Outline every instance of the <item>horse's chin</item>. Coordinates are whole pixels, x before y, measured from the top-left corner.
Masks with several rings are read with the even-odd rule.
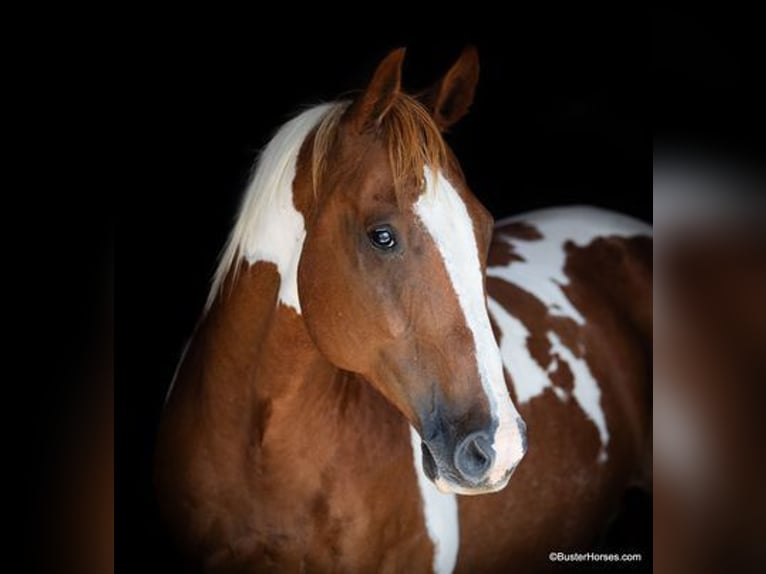
[[[513,470],[507,472],[503,479],[496,483],[492,484],[483,484],[472,486],[461,485],[445,479],[439,476],[432,480],[437,489],[444,494],[456,494],[468,496],[474,496],[498,492],[504,489],[509,483]]]

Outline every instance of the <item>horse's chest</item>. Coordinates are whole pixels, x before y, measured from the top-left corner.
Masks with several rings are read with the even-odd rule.
[[[357,572],[430,571],[433,549],[424,522],[421,498],[409,447],[406,443],[401,457],[394,452],[387,458],[346,457],[344,452],[337,452],[326,459],[322,456],[303,456],[288,457],[293,463],[290,468],[259,469],[250,490],[251,513],[247,521],[252,527],[251,535],[258,547],[259,563],[267,560],[286,567],[299,566],[307,571],[352,571]]]

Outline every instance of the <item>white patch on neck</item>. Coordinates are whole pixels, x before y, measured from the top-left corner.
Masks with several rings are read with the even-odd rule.
[[[424,519],[429,537],[434,545],[433,570],[436,574],[447,574],[452,572],[456,564],[459,546],[459,521],[457,499],[455,494],[447,494],[440,492],[424,473],[422,462],[421,439],[416,430],[410,426],[411,440],[414,464],[423,507]]]
[[[598,237],[615,236],[626,237],[640,235],[651,235],[651,227],[644,223],[624,215],[596,208],[583,206],[545,209],[502,220],[496,223],[496,238],[512,245],[515,251],[525,261],[513,261],[510,265],[488,267],[487,276],[499,278],[518,286],[532,294],[546,305],[551,315],[569,317],[582,326],[586,320],[569,300],[561,288],[570,282],[564,271],[566,261],[565,242],[570,241],[579,246],[586,246]],[[501,228],[504,224],[522,222],[532,224],[542,235],[543,239],[527,240],[503,236]]]
[[[296,209],[293,202],[293,184],[296,173],[296,163],[302,145],[307,136],[332,109],[346,104],[340,103],[319,105],[304,112],[282,126],[260,155],[253,175],[242,201],[236,223],[232,231],[216,272],[205,309],[209,309],[220,290],[227,274],[242,256],[251,264],[261,261],[275,263],[281,278],[278,301],[301,313],[297,287],[297,269],[306,232],[303,217]]]
[[[487,476],[490,485],[500,484],[505,478],[508,471],[520,461],[524,453],[518,422],[520,418],[510,399],[506,385],[500,353],[492,331],[487,310],[482,272],[472,220],[461,197],[446,178],[426,167],[425,172],[426,188],[414,205],[414,211],[432,238],[442,257],[450,280],[455,291],[467,325],[473,336],[478,373],[493,417],[498,424],[494,441],[496,459]]]

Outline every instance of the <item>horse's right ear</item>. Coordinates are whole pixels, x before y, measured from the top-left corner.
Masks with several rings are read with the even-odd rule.
[[[357,130],[361,132],[377,127],[390,108],[400,91],[402,65],[405,54],[405,48],[399,48],[386,56],[378,66],[369,84],[363,93],[352,105],[350,112],[350,118]]]

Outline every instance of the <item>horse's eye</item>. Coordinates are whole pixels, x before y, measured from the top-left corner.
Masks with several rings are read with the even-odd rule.
[[[396,245],[397,243],[394,231],[390,226],[385,225],[372,228],[368,233],[368,237],[371,243],[375,248],[386,251],[392,250]]]

